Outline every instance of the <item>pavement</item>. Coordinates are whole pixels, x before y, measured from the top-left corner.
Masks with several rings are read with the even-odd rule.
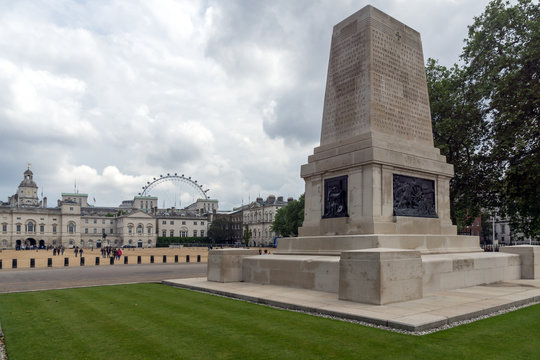
[[[517,280],[444,291],[428,294],[421,299],[385,305],[373,305],[339,300],[337,294],[296,288],[240,282],[224,283],[207,281],[206,277],[195,278],[175,279],[162,281],[167,285],[215,294],[281,308],[334,317],[347,320],[358,321],[368,324],[415,333],[451,327],[466,321],[473,320],[516,308],[540,302],[540,280]]]
[[[82,266],[59,268],[0,270],[0,293],[5,293],[69,288],[145,282],[160,282],[171,277],[178,278],[206,276],[207,263],[170,263],[165,264],[158,264],[91,266]]]

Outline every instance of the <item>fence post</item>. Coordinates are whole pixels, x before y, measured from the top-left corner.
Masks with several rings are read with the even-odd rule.
[[[80,266],[84,266],[85,264],[85,258],[84,257],[80,257]]]
[[[12,268],[16,269],[17,267],[17,259],[12,259]]]
[[[0,259],[0,271],[2,268],[2,259]]]
[[[142,261],[141,256],[137,256],[137,264],[141,264]]]
[[[128,264],[128,257],[126,256],[124,256],[124,264]]]
[[[32,258],[30,260],[30,266],[31,268],[35,268],[35,260],[36,259]]]
[[[66,257],[64,259],[64,266],[69,266],[69,259],[70,258]]]
[[[96,257],[95,260],[95,265],[99,265],[100,263],[100,257]]]
[[[114,256],[111,256],[110,259],[110,265],[114,265],[114,258],[115,260]]]
[[[47,261],[47,265],[48,267],[52,267],[52,258],[48,258]]]

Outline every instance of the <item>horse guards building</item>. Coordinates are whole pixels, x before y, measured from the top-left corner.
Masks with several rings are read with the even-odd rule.
[[[33,173],[28,166],[16,193],[5,202],[0,201],[0,249],[18,249],[32,247],[62,246],[66,248],[78,247],[87,248],[106,246],[117,247],[128,244],[137,247],[155,247],[158,236],[167,237],[206,237],[212,221],[217,216],[231,218],[233,241],[242,241],[243,229],[247,226],[251,234],[249,241],[250,246],[272,245],[275,234],[270,230],[276,211],[287,204],[282,198],[271,195],[265,200],[258,198],[253,202],[230,211],[218,211],[218,199],[199,199],[194,203],[183,209],[159,209],[157,196],[135,196],[133,200],[125,200],[117,207],[98,207],[88,204],[88,194],[78,193],[62,193],[55,207],[47,207],[47,197],[39,198],[37,185],[33,178]]]

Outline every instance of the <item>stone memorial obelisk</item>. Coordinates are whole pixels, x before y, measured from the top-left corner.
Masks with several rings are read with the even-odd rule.
[[[453,168],[433,145],[430,111],[420,35],[414,30],[371,6],[367,6],[335,26],[333,31],[322,122],[320,145],[301,168],[301,175],[305,181],[305,218],[297,238],[280,238],[273,256],[251,256],[256,250],[223,249],[210,252],[207,279],[222,282],[240,281],[302,288],[339,294],[339,299],[374,304],[384,304],[421,298],[425,293],[520,278],[521,274],[520,257],[514,254],[484,253],[479,246],[479,237],[458,235],[450,219],[449,182],[453,175]]]
[[[451,241],[457,230],[450,220],[449,199],[449,182],[453,174],[453,168],[434,146],[433,141],[429,101],[420,34],[414,30],[371,6],[366,7],[334,26],[330,53],[320,143],[301,170],[301,175],[305,181],[305,219],[297,239],[284,240],[279,250],[303,253],[337,253],[342,250],[386,246],[417,249],[426,252],[478,251],[478,240],[462,238],[456,243]]]

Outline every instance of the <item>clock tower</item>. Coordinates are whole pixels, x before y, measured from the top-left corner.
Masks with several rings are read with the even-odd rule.
[[[24,179],[20,184],[18,188],[17,197],[17,202],[18,206],[23,207],[39,207],[39,200],[37,192],[38,188],[36,184],[33,179],[33,174],[30,169],[30,165],[28,165],[28,169],[24,173]]]

